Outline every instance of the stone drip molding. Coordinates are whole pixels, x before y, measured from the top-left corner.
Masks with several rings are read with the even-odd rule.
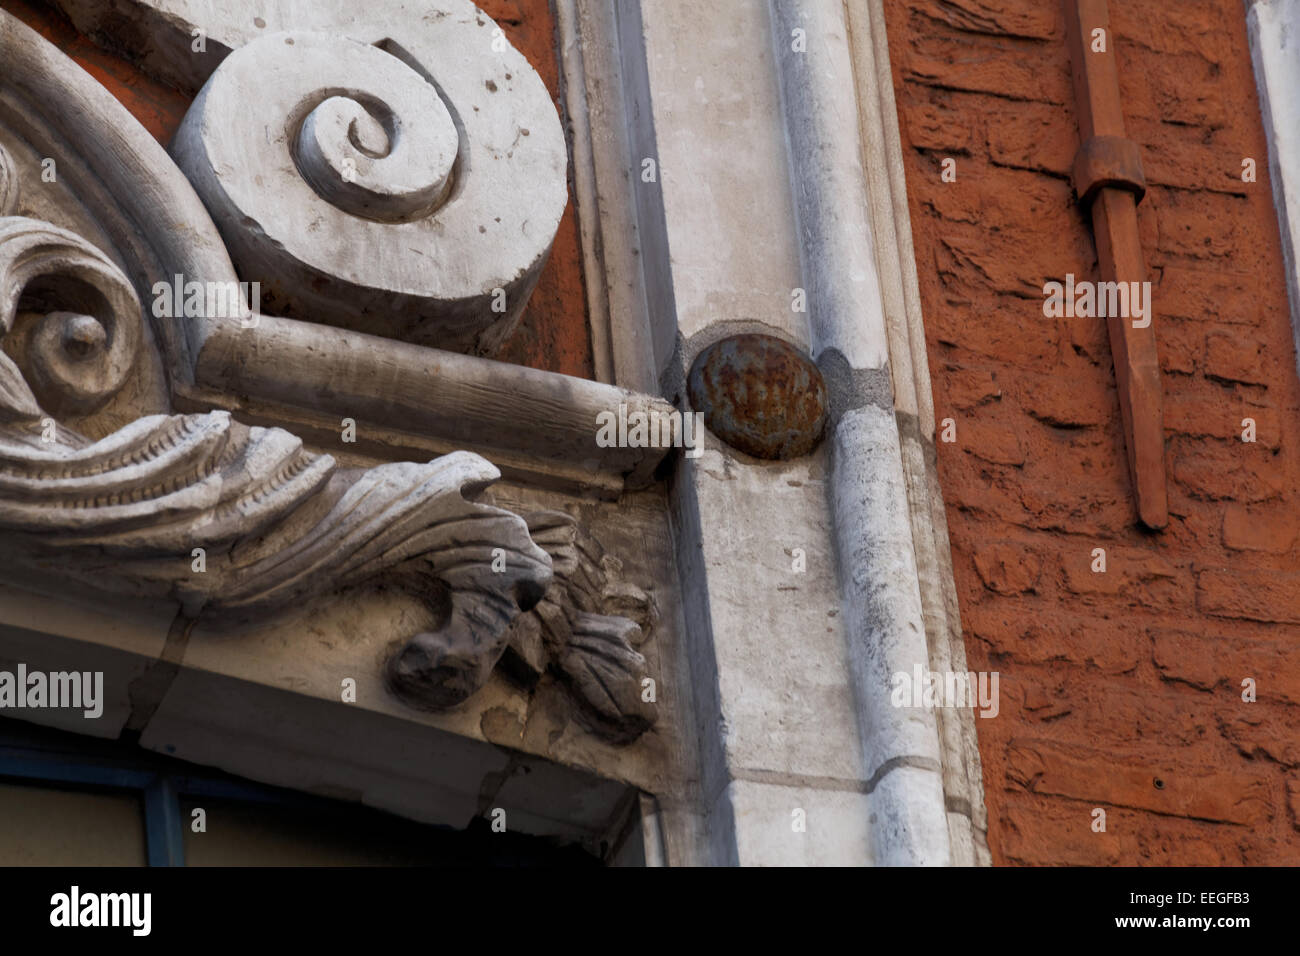
[[[263,372],[274,402],[311,408],[326,391],[378,416],[408,402],[429,417],[472,410],[470,428],[521,416],[533,399],[540,440],[566,438],[534,471],[554,471],[554,460],[617,477],[652,466],[663,451],[620,450],[595,465],[594,408],[656,405],[649,397],[568,379],[359,333],[249,313],[184,323],[145,321],[144,295],[160,280],[236,283],[236,274],[212,220],[176,165],[105,90],[32,31],[0,12],[0,144],[0,212],[0,256],[0,531],[3,577],[20,582],[36,578],[113,597],[177,603],[187,623],[268,617],[327,595],[382,584],[418,597],[435,624],[395,639],[380,667],[392,692],[415,708],[445,711],[477,693],[500,663],[525,685],[549,670],[568,688],[582,724],[613,743],[630,743],[652,726],[655,712],[640,702],[647,661],[638,651],[656,618],[650,596],[622,581],[621,566],[570,516],[546,511],[525,517],[477,500],[502,472],[479,454],[459,449],[430,461],[349,467],[307,447],[296,431],[241,421],[222,408],[175,414],[171,402],[198,406],[223,374],[245,383]],[[422,229],[429,205],[444,210],[469,183],[457,137],[435,131],[452,178],[401,181],[358,162],[359,177],[329,178],[356,151],[409,160],[397,110],[370,127],[356,110],[383,112],[356,89],[346,96],[314,97],[302,120],[278,126],[312,201],[364,226]],[[186,120],[195,154],[213,126],[221,76]],[[337,41],[299,34],[274,37],[279,49],[301,45],[319,65]],[[40,156],[55,156],[63,175],[56,188],[40,190]],[[400,72],[411,68],[374,48],[355,49],[346,50]],[[537,130],[542,166],[554,170],[543,117]],[[530,287],[531,252],[514,277],[518,294]],[[402,390],[403,378],[439,381],[439,372],[460,380]],[[430,413],[424,402],[457,391],[450,408]],[[221,189],[249,185],[221,164]],[[255,48],[222,75],[240,78],[240,62],[262,62]],[[548,246],[554,228],[538,220],[539,246]],[[490,380],[493,388],[472,395],[470,382]],[[334,88],[313,76],[308,90]]]
[[[988,864],[982,778],[972,712],[905,712],[889,705],[888,675],[916,668],[964,672],[965,664],[942,503],[933,466],[934,420],[883,14],[879,1],[842,7],[811,0],[771,0],[773,35],[801,248],[812,356],[826,374],[832,407],[830,504],[833,512],[864,757],[874,808],[870,827],[874,861],[882,865]],[[856,90],[858,128],[842,123],[844,89]],[[816,56],[791,50],[795,30],[818,41]]]

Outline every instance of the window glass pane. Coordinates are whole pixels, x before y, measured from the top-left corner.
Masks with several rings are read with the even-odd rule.
[[[0,781],[0,866],[143,866],[146,862],[146,848],[141,801],[136,794],[68,790]]]
[[[300,807],[199,798],[182,798],[185,856],[187,866],[260,865],[277,866],[346,865],[408,865],[440,862],[438,844],[441,831],[359,807],[330,812],[309,806]],[[194,808],[205,809],[207,833],[193,833]]]

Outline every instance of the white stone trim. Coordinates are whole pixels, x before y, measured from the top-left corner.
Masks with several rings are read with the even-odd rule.
[[[554,3],[563,76],[563,97],[570,126],[575,202],[580,233],[596,379],[652,392],[656,386],[645,283],[636,255],[636,207],[625,177],[633,165],[628,137],[615,9],[609,5],[587,0],[558,0]]]
[[[925,449],[933,434],[927,363],[914,270],[907,213],[899,146],[882,18],[873,23],[867,12],[800,0],[772,0],[777,58],[780,67],[792,173],[810,302],[815,357],[837,350],[849,366],[845,410],[836,430],[832,497],[867,762],[873,783],[874,857],[880,863],[975,863],[983,838],[971,839],[972,790],[980,795],[977,751],[961,730],[972,722],[969,711],[919,712],[889,705],[889,675],[918,667],[942,671],[965,669],[959,628],[949,627],[947,593],[953,590],[945,534],[938,552],[934,510],[943,511]],[[859,135],[842,114],[845,88],[857,91]],[[810,45],[803,54],[791,51],[792,32],[802,28]],[[973,759],[976,773],[973,789],[967,774]],[[881,346],[872,353],[861,349],[864,342]]]
[[[1300,363],[1300,260],[1296,257],[1300,246],[1300,5],[1293,0],[1248,0],[1247,23],[1249,40],[1268,145],[1269,171],[1279,222],[1294,336]]]
[[[701,349],[729,334],[762,331],[794,342],[848,377],[833,386],[849,398],[824,446],[803,460],[757,463],[710,439],[703,459],[682,463],[670,487],[701,764],[695,806],[660,800],[660,836],[666,863],[812,864],[987,863],[982,785],[971,714],[895,709],[889,702],[890,675],[904,669],[965,669],[944,517],[933,462],[934,419],[893,96],[880,10],[789,0],[741,6],[724,24],[700,19],[687,0],[656,0],[632,16],[619,6],[621,68],[644,72],[644,85],[625,82],[622,92],[632,130],[660,160],[660,195],[637,194],[641,282],[673,307],[680,349],[663,380],[667,395]],[[795,21],[805,23],[818,56],[801,67],[779,56]],[[789,541],[808,548],[809,573],[794,579],[780,547]],[[808,834],[790,838],[790,807],[808,811]],[[793,288],[806,288],[812,315],[791,312]],[[643,215],[649,199],[662,202],[662,222]],[[781,598],[780,591],[798,591],[795,605]]]
[[[906,187],[901,140],[882,0],[871,0],[866,4],[845,4],[858,88],[859,122],[876,245],[887,325],[890,329],[890,354],[895,408],[898,416],[931,669],[937,672],[968,672],[944,506],[934,455],[935,420],[928,357]],[[982,769],[972,712],[944,709],[938,715],[951,845],[954,865],[990,864]]]

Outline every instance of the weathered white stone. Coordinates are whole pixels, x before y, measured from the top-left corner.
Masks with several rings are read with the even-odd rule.
[[[0,146],[0,216],[11,216],[18,209],[19,199],[19,185],[17,175],[12,159],[7,150]]]
[[[54,276],[66,288],[64,302],[100,313],[96,315],[53,309],[22,331],[30,379],[24,384],[22,374],[9,357],[0,354],[0,419],[40,419],[47,411],[62,416],[94,412],[122,389],[135,366],[142,338],[140,309],[130,282],[106,255],[67,230],[24,217],[4,217],[0,219],[0,338],[13,332],[22,294]]]
[[[862,149],[889,344],[891,377],[900,433],[931,670],[966,673],[966,657],[947,532],[946,511],[939,485],[934,453],[935,416],[905,175],[883,0],[872,0],[844,7],[856,83]],[[937,714],[943,758],[945,802],[961,809],[948,812],[954,865],[988,864],[990,858],[986,840],[987,814],[984,803],[982,769],[971,711],[945,708]]]
[[[915,492],[928,485],[924,446],[900,433],[889,402],[890,357],[909,348],[914,359],[920,314],[905,329],[886,317],[900,290],[881,284],[872,232],[888,203],[865,182],[851,103],[841,95],[858,89],[839,9],[776,1],[705,21],[678,0],[594,13],[587,0],[563,0],[560,15],[619,38],[618,55],[579,70],[588,51],[563,50],[567,79],[582,78],[595,112],[581,195],[601,209],[582,208],[587,267],[601,260],[592,228],[628,224],[621,242],[611,242],[603,287],[609,310],[627,308],[644,327],[612,328],[597,364],[622,384],[651,390],[670,357],[669,388],[699,349],[741,326],[782,334],[843,364],[875,401],[850,403],[827,446],[802,461],[767,466],[718,446],[685,465],[669,485],[678,559],[678,588],[658,490],[602,505],[567,502],[634,571],[635,589],[656,591],[666,634],[638,648],[630,629],[615,629],[658,676],[662,723],[620,751],[572,721],[536,635],[519,639],[522,670],[538,682],[529,693],[490,673],[478,694],[443,713],[411,713],[388,694],[373,663],[404,636],[434,626],[431,608],[399,590],[353,598],[333,591],[272,620],[206,622],[164,645],[155,697],[132,708],[144,745],[258,778],[460,825],[499,799],[518,826],[604,842],[625,832],[632,785],[650,793],[641,800],[650,863],[940,863],[960,860],[971,816],[944,807],[952,753],[966,745],[929,710],[892,708],[889,676],[910,664],[956,660],[928,632],[945,632],[933,607],[933,537]],[[464,103],[494,103],[486,85],[451,96],[427,44],[443,28],[456,27],[477,59],[492,22],[459,0],[440,3],[415,26],[400,2],[119,0],[139,15],[145,67],[195,88],[231,75],[243,98],[273,101],[295,71],[286,64],[319,42],[352,65],[305,57],[316,96],[261,114],[242,145],[256,154],[272,139],[276,159],[258,173],[290,177],[302,191],[284,217],[310,229],[304,202],[326,209],[321,222],[411,232],[424,211],[433,222],[462,187]],[[339,464],[362,472],[411,450],[473,446],[534,487],[501,489],[511,509],[557,508],[559,496],[540,490],[543,478],[615,494],[647,479],[664,454],[651,450],[595,450],[592,412],[624,402],[657,408],[659,402],[601,386],[317,325],[336,303],[300,301],[312,308],[254,329],[201,318],[165,342],[175,362],[178,399],[197,412],[215,404],[330,446],[339,415],[357,416],[370,444],[338,453]],[[127,213],[122,219],[152,222],[160,201],[193,216],[192,236],[148,239],[155,252],[125,265],[135,281],[177,263],[198,267],[197,278],[234,278],[210,224],[131,120],[123,122],[121,156],[89,163]],[[366,263],[346,259],[334,229],[307,242],[305,256],[333,250],[344,302],[364,289]],[[806,76],[781,64],[792,12],[807,26],[825,75]],[[401,121],[413,105],[431,121],[421,159],[390,173],[379,168],[402,152]],[[328,87],[336,71],[386,60],[359,100]],[[114,143],[102,116],[121,116],[89,92],[81,142]],[[276,211],[252,191],[222,224],[257,242],[242,221]],[[62,0],[84,29],[112,29],[108,6]],[[227,155],[203,191],[210,198],[241,178],[242,153]],[[403,302],[361,321],[365,331],[417,339],[409,330],[363,325],[420,314]],[[227,126],[203,122],[201,103],[186,126],[195,141],[220,149]],[[916,370],[894,369],[910,391],[894,408],[924,417]],[[473,310],[442,313],[444,344],[474,324]],[[505,756],[499,747],[552,759],[611,779]],[[338,700],[341,676],[357,676],[358,704]],[[445,112],[454,121],[458,159],[448,169]],[[795,287],[806,286],[814,314],[790,310]],[[207,55],[190,55],[191,28],[203,28]],[[654,158],[657,182],[638,183],[642,160]],[[482,84],[480,62],[453,75]],[[821,111],[814,121],[792,122],[790,111]],[[803,810],[805,830],[792,828],[791,810]]]
[[[428,464],[377,461],[351,449],[335,463],[282,428],[249,426],[224,413],[172,414],[164,393],[136,390],[131,375],[84,433],[60,423],[47,442],[35,432],[48,403],[31,383],[32,355],[20,348],[3,383],[6,478],[3,511],[6,580],[27,580],[45,596],[79,583],[78,595],[113,615],[121,609],[104,591],[134,592],[142,605],[164,609],[158,634],[126,650],[131,664],[114,683],[111,726],[144,731],[144,745],[267,780],[374,802],[422,818],[464,824],[466,797],[481,801],[486,777],[523,764],[500,763],[502,746],[595,771],[612,780],[557,770],[536,775],[537,787],[510,781],[511,809],[542,832],[591,838],[597,823],[624,833],[629,784],[681,803],[681,734],[632,729],[654,739],[618,749],[574,717],[563,686],[593,695],[625,664],[659,675],[658,698],[630,700],[624,687],[596,705],[607,726],[641,708],[678,726],[685,682],[653,669],[680,630],[672,600],[662,634],[649,637],[620,616],[656,587],[666,597],[671,568],[662,504],[620,502],[602,521],[617,547],[571,563],[577,594],[556,598],[543,655],[529,657],[537,686],[524,689],[488,672],[481,699],[442,714],[414,712],[388,693],[380,664],[409,634],[472,621],[473,660],[481,660],[515,612],[458,607],[454,582],[441,607],[435,578],[477,576],[503,599],[522,597],[542,558],[516,516],[473,498],[497,477],[494,467],[473,455],[453,455]],[[201,408],[221,374],[235,368],[248,375],[221,397],[243,408],[251,380],[289,408],[320,405],[327,392],[343,407],[382,413],[426,441],[443,426],[480,441],[518,438],[549,455],[532,473],[571,471],[648,478],[665,449],[597,449],[595,411],[668,406],[623,390],[280,319],[248,325],[201,316],[190,322],[160,323],[178,400]],[[113,278],[108,310],[51,314],[61,335],[53,344],[96,353],[127,345],[127,319],[142,332],[133,373],[161,368],[139,301],[159,278],[230,282],[235,275],[201,207],[165,155],[103,90],[33,33],[0,13],[0,51],[13,69],[0,70],[0,143],[19,143],[17,176],[32,177],[45,147],[69,175],[19,208],[87,228],[94,243],[47,226],[22,228],[56,239]],[[397,752],[374,746],[384,736],[441,740],[415,786]],[[57,292],[60,258],[34,256],[12,271],[6,307],[36,278]],[[404,571],[351,617],[352,593],[338,587],[400,562]],[[60,645],[41,619],[29,635],[15,628],[4,646],[55,659]],[[595,641],[616,653],[575,676],[575,646]],[[429,808],[425,770],[460,802],[450,815]],[[516,489],[533,511],[556,507],[555,494]],[[334,732],[349,741],[343,760],[323,769]],[[464,744],[493,758],[484,769],[454,756]],[[364,705],[340,700],[341,678],[355,677]],[[121,654],[87,634],[85,660]],[[494,545],[505,551],[508,573],[487,577]],[[207,569],[195,571],[190,545],[206,545]],[[357,764],[369,783],[350,792],[346,782]],[[12,336],[42,316],[20,312]],[[357,141],[372,149],[375,129],[357,128]],[[580,499],[567,508],[594,515],[595,503]],[[518,549],[496,535],[512,525]],[[319,159],[328,167],[332,147],[326,136]]]
[[[835,558],[825,500],[825,455],[819,453],[778,468],[741,464],[711,440],[709,449],[692,467],[700,502],[703,536],[699,543],[709,575],[709,609],[713,627],[713,652],[727,729],[727,761],[735,768],[854,780],[865,780],[863,758],[854,742],[856,734],[841,733],[855,724],[853,689],[848,678],[843,615],[835,580]],[[755,501],[763,501],[761,520],[755,520]]]
[[[164,651],[175,608],[109,599],[89,603],[73,600],[50,574],[16,575],[11,571],[5,575],[26,585],[0,584],[0,670],[12,671],[21,662],[30,670],[103,673],[103,715],[88,719],[82,710],[30,709],[0,711],[0,718],[19,719],[97,737],[116,739],[127,724],[135,704],[133,689]],[[57,598],[38,593],[34,588],[42,586],[60,593]]]
[[[734,819],[737,846],[735,862],[742,866],[863,866],[872,863],[869,821],[873,812],[870,798],[858,790],[804,787],[737,779],[729,783],[727,797]]]
[[[919,428],[932,429],[927,378],[915,370],[927,361],[918,307],[903,321],[906,300],[918,298],[900,269],[882,279],[876,271],[913,254],[896,236],[908,236],[906,198],[892,195],[900,183],[893,102],[878,87],[891,82],[879,3],[854,11],[803,0],[770,0],[797,222],[809,299],[812,346],[828,374],[839,417],[833,432],[831,495],[864,750],[873,790],[873,838],[881,861],[923,863],[974,862],[983,839],[953,841],[946,812],[946,783],[954,800],[983,819],[970,713],[892,706],[890,677],[917,668],[964,666],[948,564],[936,554],[935,510],[943,510],[919,438]],[[853,90],[859,123],[846,123],[839,117],[845,89]],[[815,53],[795,48],[792,38],[801,35],[816,45]],[[883,229],[885,245],[876,248],[872,221]],[[846,17],[855,21],[854,46]],[[875,177],[864,169],[864,151]]]
[[[211,211],[244,281],[260,281],[267,304],[278,313],[452,350],[490,354],[514,327],[547,257],[567,201],[565,141],[550,96],[527,61],[512,49],[494,52],[491,22],[453,4],[454,12],[420,31],[409,47],[304,31],[268,33],[233,51],[206,82],[172,143],[171,151]]]
[[[425,822],[461,827],[499,807],[506,810],[509,830],[592,842],[596,844],[627,794],[627,786],[561,767],[547,774],[545,762],[512,754],[471,738],[376,713],[367,708],[328,703],[257,683],[224,678],[188,667],[180,672],[141,737],[142,746],[191,761],[213,766],[260,781],[367,804]],[[554,808],[548,817],[538,808]]]
[[[1269,171],[1279,222],[1294,334],[1300,363],[1300,6],[1290,0],[1249,0],[1247,15],[1248,34],[1268,144]]]
[[[672,270],[670,278],[679,334],[688,341],[719,321],[751,320],[764,323],[772,333],[806,345],[806,317],[792,310],[794,290],[800,286],[798,236],[781,225],[790,221],[791,203],[783,152],[783,131],[771,120],[780,113],[765,9],[761,3],[730,4],[726,16],[702,17],[697,5],[673,2],[641,4],[652,115],[642,112],[639,122],[653,125]],[[659,188],[645,183],[636,188],[644,191]]]
[[[484,453],[507,475],[554,487],[577,488],[614,498],[625,486],[644,487],[668,449],[597,446],[595,416],[624,404],[632,411],[672,411],[662,399],[576,378],[440,351],[309,322],[267,317],[246,325],[237,317],[198,317],[145,322],[145,338],[162,349],[163,363],[145,348],[140,376],[94,420],[73,423],[88,435],[101,436],[147,412],[168,411],[171,399],[188,411],[229,408],[250,421],[291,428],[296,434],[337,436],[342,417],[356,420],[360,442],[398,457],[426,458],[461,448]],[[238,281],[223,242],[199,198],[165,151],[107,90],[52,45],[10,15],[0,12],[0,62],[7,64],[0,89],[0,138],[17,167],[39,187],[21,190],[19,213],[70,228],[110,255],[132,279],[142,300],[149,303],[154,282],[174,279],[224,285]],[[301,13],[327,19],[303,21],[344,36],[353,30],[371,42],[383,41],[394,21],[368,22],[350,5],[315,4]],[[158,27],[168,40],[183,48],[182,61],[192,64],[190,32],[170,19]],[[262,31],[240,21],[229,37],[236,48]],[[63,174],[53,183],[40,182],[42,158],[53,159]],[[224,6],[205,29],[210,40],[219,35],[231,9]],[[13,123],[17,132],[7,136],[3,124]]]

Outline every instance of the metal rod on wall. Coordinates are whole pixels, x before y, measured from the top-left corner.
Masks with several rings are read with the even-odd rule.
[[[1109,25],[1107,0],[1064,0],[1081,144],[1074,163],[1073,180],[1080,204],[1091,213],[1101,275],[1104,282],[1137,283],[1130,288],[1142,289],[1146,279],[1136,209],[1146,189],[1137,144],[1126,137],[1113,40]],[[1129,463],[1139,520],[1150,529],[1164,528],[1168,521],[1160,372],[1149,300],[1147,312],[1137,321],[1124,314],[1106,315]]]

